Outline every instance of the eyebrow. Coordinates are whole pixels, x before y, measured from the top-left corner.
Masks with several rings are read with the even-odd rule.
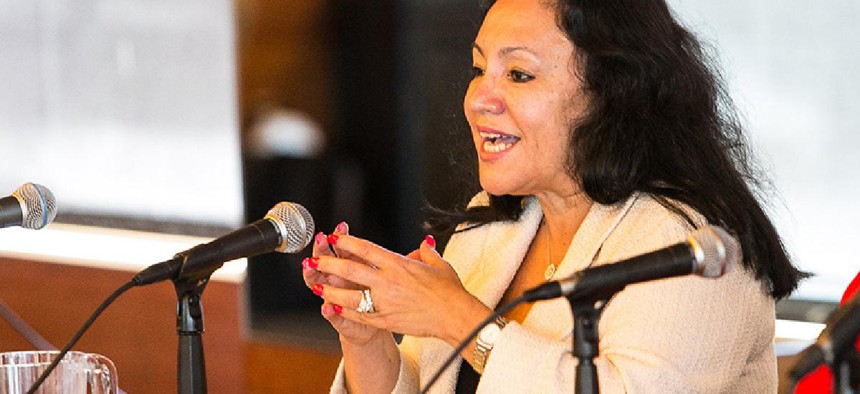
[[[504,57],[516,51],[522,50],[530,53],[535,54],[526,47],[522,46],[516,46],[514,47],[507,47],[500,49],[499,54]],[[482,55],[482,56],[486,56],[481,47],[477,43],[473,43],[472,48]]]

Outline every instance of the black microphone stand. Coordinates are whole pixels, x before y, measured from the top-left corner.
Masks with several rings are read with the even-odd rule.
[[[575,394],[599,394],[597,370],[593,360],[598,354],[598,343],[599,339],[598,330],[598,320],[607,300],[580,299],[579,295],[570,294],[566,296],[570,304],[574,319],[573,342],[573,354],[578,360],[575,378]]]
[[[855,343],[851,342],[850,345],[852,348],[848,353],[833,365],[829,365],[833,375],[833,394],[857,394],[860,389],[860,365],[860,355],[853,347]]]
[[[204,331],[203,324],[203,314],[201,300],[202,293],[209,281],[209,276],[200,280],[177,279],[173,280],[178,299],[177,308],[178,358],[177,357],[178,394],[206,394],[207,390],[204,355],[201,335]]]

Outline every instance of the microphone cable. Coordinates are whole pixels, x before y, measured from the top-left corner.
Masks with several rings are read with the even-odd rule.
[[[610,264],[584,269],[565,280],[548,282],[528,290],[522,295],[495,311],[468,335],[431,379],[426,388],[420,392],[425,394],[458,355],[471,341],[485,325],[523,302],[531,302],[565,296],[572,302],[572,298],[600,300],[607,299],[630,284],[676,276],[694,274],[708,278],[718,278],[728,271],[736,262],[738,255],[738,242],[723,229],[717,226],[707,226],[693,231],[686,241]]]
[[[38,389],[95,320],[113,301],[126,291],[133,287],[146,285],[170,279],[193,281],[205,280],[226,261],[274,251],[285,253],[297,253],[307,246],[313,236],[314,230],[313,218],[305,208],[298,204],[282,202],[275,205],[264,218],[207,243],[198,245],[176,255],[172,259],[151,265],[138,273],[128,282],[111,294],[96,310],[38,379],[26,394],[32,394]]]
[[[50,374],[59,364],[65,356],[78,341],[93,323],[100,314],[117,298],[126,291],[137,285],[134,281],[129,281],[107,297],[78,331],[71,340],[60,352],[48,367],[39,377],[33,385],[27,392],[27,394],[33,394],[44,382]]]
[[[506,313],[527,300],[524,294],[523,295],[502,306],[495,310],[484,320],[467,335],[467,336],[446,360],[437,372],[432,377],[428,382],[427,386],[421,391],[421,394],[426,394],[430,389],[438,380],[446,369],[447,370],[456,358],[471,342],[486,325],[493,321],[498,317]]]

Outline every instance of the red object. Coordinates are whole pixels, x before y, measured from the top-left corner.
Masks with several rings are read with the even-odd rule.
[[[318,257],[311,257],[303,259],[302,263],[302,267],[305,269],[315,269],[318,267],[319,259]]]
[[[430,235],[426,235],[425,237],[425,241],[431,248],[435,248],[436,246],[436,242],[434,238]]]
[[[796,394],[832,394],[833,378],[830,370],[827,366],[822,365],[799,381],[794,392]],[[840,305],[846,304],[860,289],[860,271],[849,285],[840,301]],[[860,338],[855,345],[860,351]]]
[[[322,296],[323,294],[323,285],[321,284],[315,284],[312,289],[313,293],[317,295],[318,296]]]
[[[327,240],[330,245],[336,245],[339,238],[338,235],[334,234],[330,234],[332,235],[329,235]]]

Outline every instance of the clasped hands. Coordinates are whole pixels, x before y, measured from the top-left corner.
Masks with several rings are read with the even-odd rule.
[[[378,334],[395,332],[420,337],[434,337],[456,345],[467,332],[485,316],[490,313],[490,309],[465,290],[454,270],[436,251],[434,239],[428,235],[418,248],[405,256],[388,250],[369,241],[349,235],[347,223],[340,223],[331,235],[316,234],[312,257],[303,260],[303,276],[306,284],[319,296],[323,298],[322,314],[340,334],[342,339],[361,346]],[[370,290],[366,298],[372,299],[373,312],[358,312],[363,297],[362,290]]]

